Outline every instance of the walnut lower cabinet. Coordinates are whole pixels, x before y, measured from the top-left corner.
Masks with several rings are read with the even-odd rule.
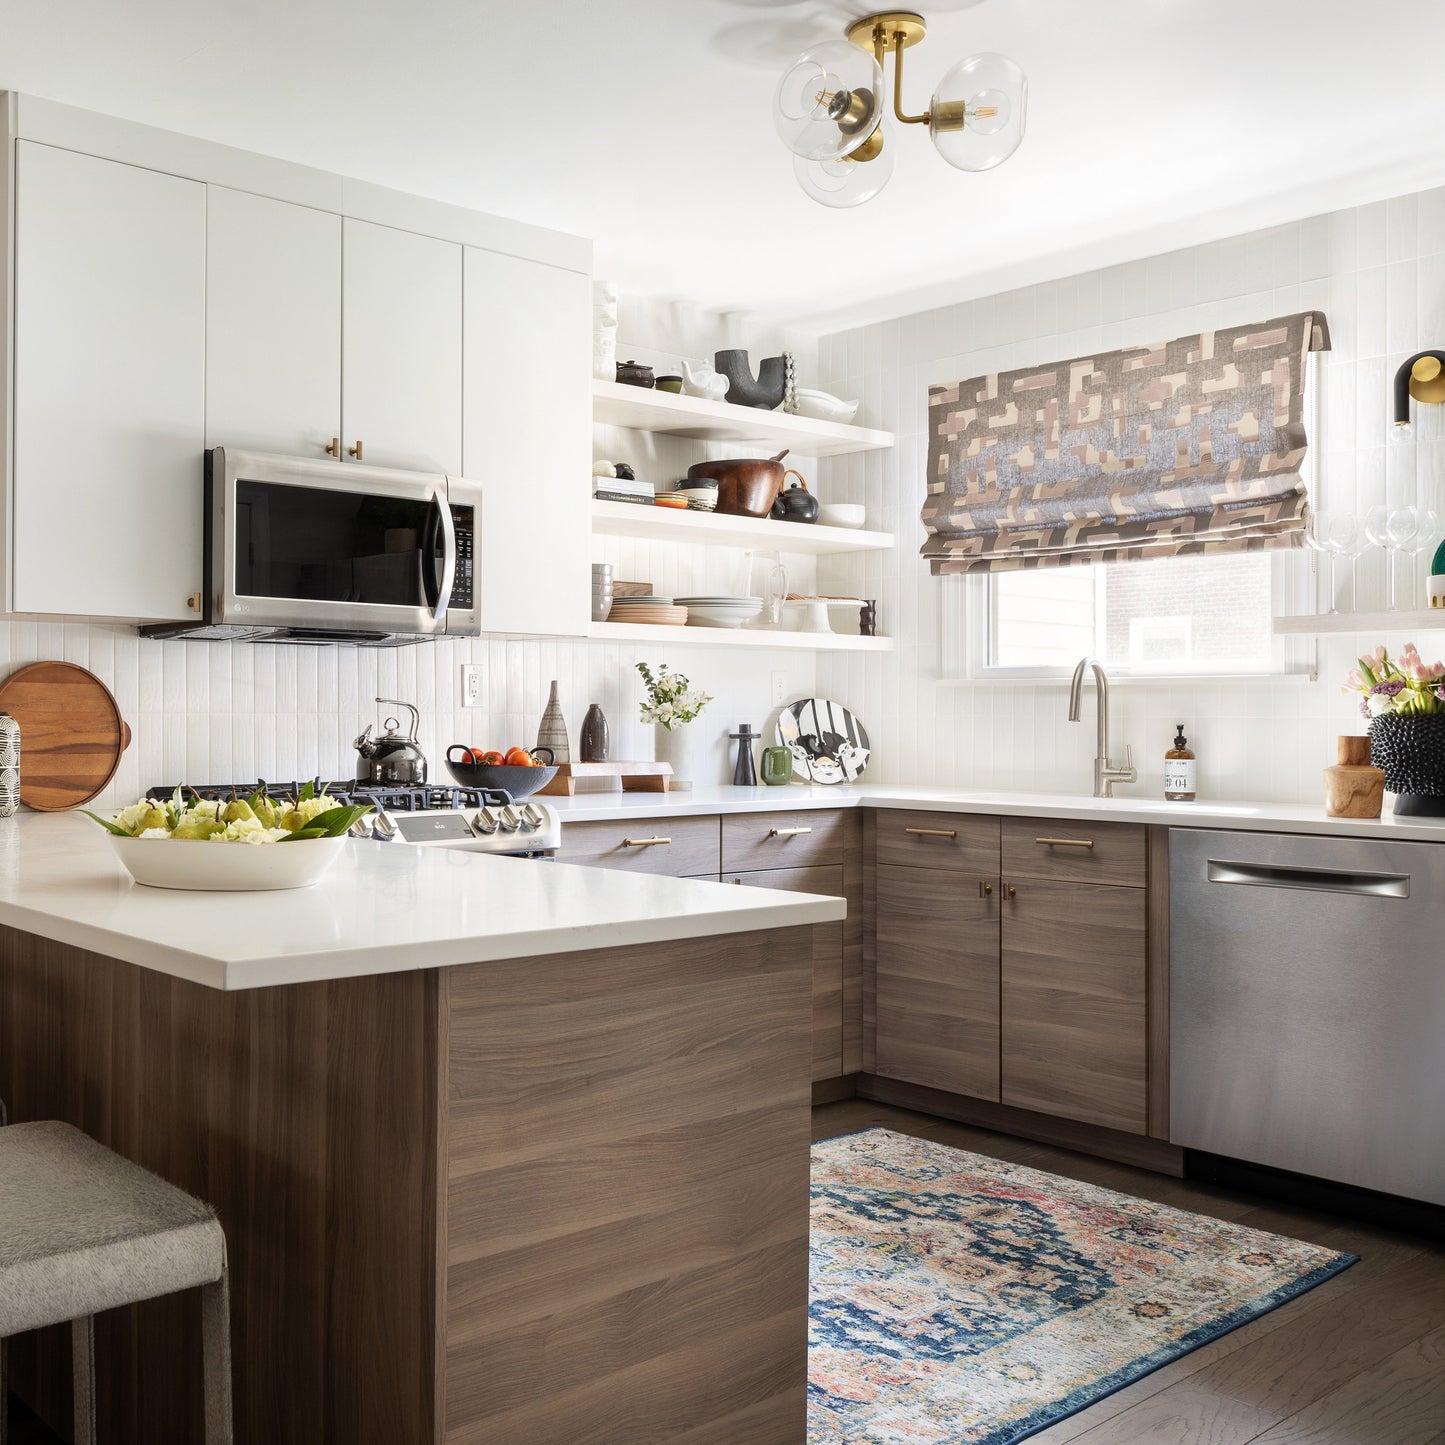
[[[929,813],[881,815],[877,826],[874,978],[875,1068],[879,1076],[1127,1133],[1145,1135],[1150,1127],[1150,971],[1146,829],[1129,823],[1084,824]]]

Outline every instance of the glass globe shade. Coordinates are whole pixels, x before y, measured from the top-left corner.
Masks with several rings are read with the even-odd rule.
[[[992,169],[1013,154],[1024,136],[1028,82],[1020,66],[1004,55],[985,53],[966,58],[947,72],[940,82],[930,103],[930,134],[940,155],[954,167],[968,172]]]
[[[886,144],[876,157],[866,162],[854,161],[844,158],[821,161],[810,161],[795,156],[794,173],[801,187],[814,201],[831,208],[843,209],[858,206],[874,198],[885,187],[893,172],[893,151]]]
[[[826,161],[844,157],[863,144],[876,127],[880,115],[884,79],[873,55],[845,40],[824,43],[799,56],[781,78],[774,95],[773,116],[778,135],[794,154],[807,160]]]

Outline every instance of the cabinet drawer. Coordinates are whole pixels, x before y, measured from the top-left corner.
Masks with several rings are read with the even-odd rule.
[[[1064,822],[1054,819],[1004,819],[1002,829],[1002,873],[1005,878],[1020,877],[1141,887],[1146,884],[1146,830],[1143,824],[1104,822]]]
[[[843,860],[845,828],[854,821],[849,814],[841,811],[808,810],[735,815],[723,815],[721,820],[722,864],[724,872],[841,864]]]
[[[990,878],[999,876],[1000,819],[991,816],[956,815],[940,812],[879,809],[876,822],[876,859],[878,863],[938,869]]]
[[[677,876],[715,875],[719,865],[719,819],[715,816],[696,817],[630,818],[626,820],[564,824],[558,858],[563,862]]]

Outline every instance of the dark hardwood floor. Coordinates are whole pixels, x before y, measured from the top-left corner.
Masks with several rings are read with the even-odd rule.
[[[849,1100],[814,1109],[815,1139],[880,1126],[1359,1255],[1362,1262],[1305,1295],[1194,1352],[1033,1437],[1030,1445],[1313,1445],[1445,1445],[1445,1245],[1184,1180],[1179,1180],[862,1100]]]

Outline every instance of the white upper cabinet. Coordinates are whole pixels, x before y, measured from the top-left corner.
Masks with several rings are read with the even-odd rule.
[[[358,460],[393,467],[460,474],[462,466],[462,245],[347,217],[343,223],[342,434],[344,453]]]
[[[188,596],[202,586],[202,451],[204,442],[206,186],[198,182],[23,140],[16,142],[13,608],[17,611],[157,620],[186,619]]]
[[[468,246],[465,257],[465,476],[483,486],[478,571],[482,630],[490,632],[584,635],[590,621],[591,282],[585,274]]]
[[[290,455],[319,457],[341,432],[342,220],[335,214],[213,185],[207,195],[206,362],[206,446],[247,446]]]

